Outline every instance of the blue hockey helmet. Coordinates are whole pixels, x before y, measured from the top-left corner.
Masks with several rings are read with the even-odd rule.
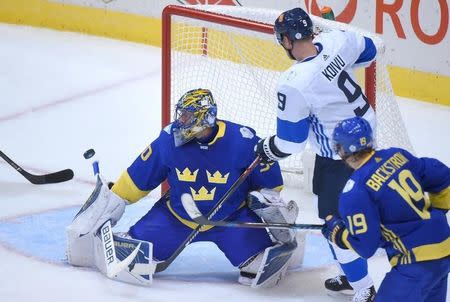
[[[282,44],[283,35],[287,36],[289,40],[293,41],[302,39],[313,35],[313,24],[311,19],[307,13],[303,9],[299,8],[295,8],[284,12],[276,19],[274,27],[275,35],[278,43]]]
[[[371,127],[368,121],[361,117],[357,117],[359,116],[343,120],[337,124],[333,132],[332,136],[334,148],[337,153],[341,152],[340,155],[348,156],[356,152],[366,149],[373,148],[374,144],[373,137],[373,132]]]
[[[209,127],[213,127],[216,125],[217,107],[210,90],[200,88],[198,89],[194,89],[187,92],[180,98],[176,105],[173,127],[174,133],[175,145],[178,146],[182,145],[193,139],[197,134]]]

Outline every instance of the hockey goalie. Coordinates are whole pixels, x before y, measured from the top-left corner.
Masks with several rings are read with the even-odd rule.
[[[164,269],[184,247],[186,238],[193,237],[189,242],[206,241],[215,243],[232,265],[240,269],[238,282],[257,288],[276,285],[285,274],[297,247],[294,230],[237,228],[214,226],[199,226],[189,218],[180,200],[182,194],[189,193],[202,213],[209,213],[255,158],[254,147],[259,138],[251,128],[228,121],[216,119],[217,106],[212,94],[208,89],[194,89],[185,93],[176,104],[174,122],[165,127],[158,136],[136,159],[110,188],[99,176],[94,191],[67,228],[67,261],[74,266],[94,267],[110,278],[145,285],[151,284],[153,274]],[[227,220],[249,222],[265,222],[294,223],[298,214],[298,207],[294,201],[286,202],[279,196],[283,184],[280,168],[277,163],[258,165],[213,216],[214,220]],[[120,220],[127,204],[137,202],[167,179],[171,189],[157,201],[151,210],[130,227],[126,234],[112,234],[112,226]]]

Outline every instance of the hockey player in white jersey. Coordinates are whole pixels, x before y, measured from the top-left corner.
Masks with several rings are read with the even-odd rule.
[[[278,106],[277,115],[277,134],[260,141],[255,147],[256,152],[267,162],[277,161],[303,150],[308,139],[316,155],[313,179],[313,191],[318,197],[319,217],[323,219],[329,215],[337,215],[339,195],[352,172],[332,148],[331,138],[334,127],[341,120],[356,116],[364,117],[375,128],[375,114],[361,88],[356,82],[353,71],[354,68],[367,66],[375,59],[376,49],[371,39],[353,32],[333,30],[314,35],[312,20],[302,8],[294,8],[283,13],[276,19],[274,28],[277,40],[290,58],[296,61],[289,69],[282,74],[277,87]],[[352,250],[344,250],[330,243],[330,246],[334,256],[340,264],[343,274],[325,281],[325,287],[330,291],[354,294],[353,301],[374,301],[375,290],[367,269],[367,260],[361,258]]]

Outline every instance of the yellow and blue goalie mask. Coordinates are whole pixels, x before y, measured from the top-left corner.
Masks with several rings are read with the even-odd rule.
[[[176,106],[173,127],[172,125],[174,136],[175,146],[180,146],[190,141],[199,133],[209,127],[214,127],[216,123],[217,109],[216,103],[215,103],[211,92],[207,89],[195,89],[187,92],[181,97]]]

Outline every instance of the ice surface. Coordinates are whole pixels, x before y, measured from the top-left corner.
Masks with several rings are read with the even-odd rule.
[[[233,268],[213,244],[197,243],[187,248],[166,272],[156,276],[152,288],[144,288],[112,281],[92,270],[70,267],[64,263],[64,227],[91,192],[94,182],[90,165],[82,156],[85,149],[94,148],[100,161],[100,168],[105,178],[114,180],[160,131],[160,48],[82,35],[11,25],[0,24],[0,126],[1,150],[25,169],[37,174],[72,168],[76,174],[74,180],[60,184],[37,186],[29,183],[6,163],[0,160],[0,300],[17,302],[40,301],[128,301],[205,301],[226,302],[239,300],[251,302],[275,301],[347,301],[346,299],[328,297],[322,285],[324,280],[336,274],[337,270],[321,237],[313,231],[307,235],[304,264],[289,273],[286,279],[276,288],[268,290],[255,290],[236,284],[237,270]],[[450,166],[450,141],[446,132],[450,124],[450,108],[401,98],[397,98],[413,144],[418,155],[437,157]],[[300,222],[316,223],[313,198],[309,195],[292,190],[285,195],[300,201]],[[160,193],[156,190],[145,201],[128,210],[119,228],[125,228],[134,219],[148,210]],[[376,256],[369,261],[369,269],[377,287],[389,266],[384,256]]]

